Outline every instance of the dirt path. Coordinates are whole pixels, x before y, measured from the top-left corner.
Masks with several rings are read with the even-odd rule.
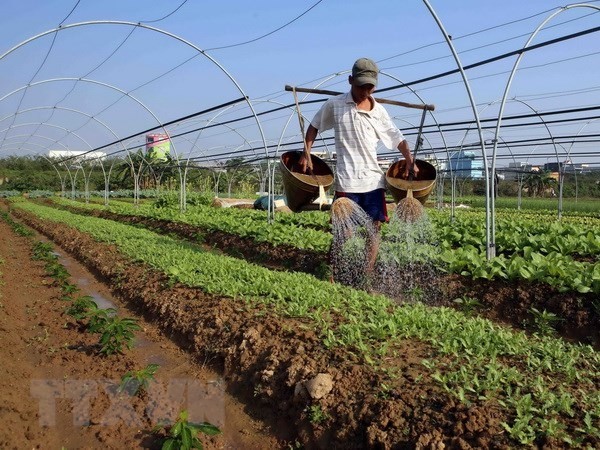
[[[209,361],[196,361],[173,342],[163,336],[155,326],[145,321],[112,297],[108,288],[78,262],[59,249],[60,262],[65,266],[80,289],[79,295],[92,295],[101,306],[117,307],[119,316],[136,317],[144,330],[136,334],[136,347],[122,356],[98,357],[94,349],[99,337],[80,330],[73,320],[62,312],[68,303],[60,300],[61,293],[46,274],[42,263],[31,260],[31,240],[16,235],[4,221],[0,221],[0,329],[2,333],[0,349],[1,372],[0,385],[0,448],[129,448],[160,448],[160,438],[150,432],[159,419],[176,418],[180,409],[187,408],[191,419],[206,420],[221,427],[223,434],[214,438],[202,437],[206,449],[247,449],[280,448],[285,446],[284,440],[276,438],[265,425],[248,414],[242,404],[225,391],[223,381],[217,372],[211,370]],[[117,394],[116,387],[125,371],[142,369],[151,362],[160,365],[148,393],[138,397]]]

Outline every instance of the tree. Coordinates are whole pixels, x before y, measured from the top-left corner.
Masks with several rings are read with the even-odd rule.
[[[543,195],[546,190],[552,186],[557,181],[551,177],[551,173],[547,171],[534,171],[527,174],[524,180],[524,184],[529,196],[535,197]]]

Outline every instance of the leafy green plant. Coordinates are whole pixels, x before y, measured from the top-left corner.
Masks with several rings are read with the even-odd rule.
[[[56,256],[52,254],[52,245],[50,244],[39,241],[34,244],[32,251],[32,259],[39,260],[56,259]]]
[[[160,366],[157,364],[149,364],[143,369],[135,371],[129,371],[124,374],[121,379],[121,382],[118,388],[118,392],[125,392],[132,396],[136,395],[141,392],[147,390],[150,382],[154,380],[154,375]]]
[[[73,294],[79,291],[79,289],[77,285],[66,282],[61,287],[63,294],[63,295],[60,300],[71,300]]]
[[[454,299],[453,301],[466,316],[472,316],[475,311],[479,308],[483,306],[477,299],[468,296],[464,296],[459,298]]]
[[[81,320],[85,319],[88,315],[89,311],[94,309],[98,309],[98,306],[91,296],[85,295],[86,296],[81,296],[74,300],[72,304],[65,311],[66,314],[72,317],[77,320]]]
[[[116,315],[116,309],[112,308],[100,309],[102,308],[92,308],[87,312],[86,318],[88,319],[87,330],[90,333],[102,333],[105,327],[109,322],[110,318]]]
[[[134,338],[134,331],[141,329],[134,318],[121,318],[114,316],[107,318],[101,331],[100,344],[101,346],[100,353],[107,356],[116,353],[123,353],[123,349],[125,346],[130,349],[132,347]]]
[[[50,277],[54,278],[59,286],[66,284],[68,279],[70,276],[70,274],[65,267],[56,260],[51,261],[47,262],[45,268]]]
[[[562,320],[556,314],[546,311],[547,310],[540,311],[534,307],[529,310],[533,317],[533,326],[536,331],[537,332],[542,335],[551,335],[556,332],[555,328],[557,323]]]
[[[180,412],[178,421],[168,428],[168,436],[162,445],[162,450],[180,450],[203,449],[202,443],[198,437],[199,433],[202,433],[211,436],[220,434],[221,432],[218,427],[206,422],[198,424],[188,422],[188,413],[186,409]],[[154,431],[164,430],[166,427],[158,425]]]

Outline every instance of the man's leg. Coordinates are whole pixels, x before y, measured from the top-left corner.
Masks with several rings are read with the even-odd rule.
[[[385,200],[385,189],[378,189],[364,194],[361,206],[373,220],[373,230],[367,233],[366,246],[366,267],[365,274],[370,277],[374,270],[380,244],[380,237],[381,223],[387,221],[387,208]]]

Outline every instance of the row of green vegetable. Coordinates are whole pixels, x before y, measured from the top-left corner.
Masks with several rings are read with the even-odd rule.
[[[303,273],[276,272],[233,258],[204,251],[200,247],[152,232],[112,221],[83,216],[28,202],[17,202],[14,207],[31,213],[44,220],[63,224],[89,234],[99,241],[114,244],[127,257],[147,264],[169,275],[175,281],[200,288],[209,293],[244,299],[249,302],[263,302],[282,315],[302,318],[321,334],[325,346],[342,346],[363,355],[366,361],[377,366],[384,363],[383,357],[394,344],[404,339],[418,339],[426,342],[438,352],[439,357],[424,362],[434,380],[464,403],[497,404],[507,412],[507,420],[503,425],[512,438],[524,444],[531,443],[543,434],[573,445],[579,445],[600,440],[600,355],[588,346],[573,345],[552,337],[532,336],[496,325],[485,319],[468,317],[453,309],[428,307],[419,303],[400,306],[384,297],[325,282]]]
[[[572,223],[548,223],[533,217],[521,221],[512,216],[499,221],[497,239],[499,248],[497,257],[488,261],[485,251],[485,231],[481,229],[481,213],[463,213],[451,221],[449,215],[430,210],[429,217],[433,226],[436,263],[440,269],[474,278],[517,280],[546,283],[562,291],[600,294],[600,263],[596,261],[579,261],[574,259],[573,254],[600,255],[600,233]],[[204,206],[191,207],[185,214],[174,208],[156,208],[151,205],[136,206],[119,204],[108,207],[109,211],[119,214],[134,215],[186,223],[208,231],[221,231],[276,245],[286,244],[302,249],[311,249],[325,253],[331,244],[331,234],[326,231],[319,231],[311,226],[302,226],[292,218],[303,216],[308,221],[328,220],[328,214],[318,213],[290,215],[279,214],[282,219],[268,225],[264,214],[259,211],[238,210],[230,208],[220,209]],[[93,204],[76,203],[63,199],[55,199],[58,204],[98,210],[106,207]],[[382,233],[386,237],[386,227]]]

